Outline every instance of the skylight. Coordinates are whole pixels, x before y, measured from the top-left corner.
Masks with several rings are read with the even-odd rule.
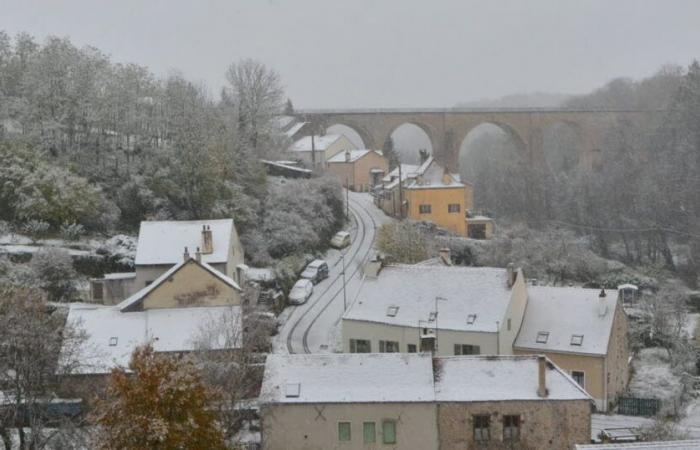
[[[576,346],[581,346],[584,336],[582,335],[572,335],[570,344]]]
[[[476,314],[469,314],[467,318],[467,324],[469,325],[474,324],[475,321],[477,316]]]
[[[118,338],[116,337],[110,337],[109,342],[109,346],[116,346],[118,342]]]
[[[541,332],[538,332],[536,340],[537,343],[547,343],[549,335],[549,332],[543,331],[539,331]]]
[[[387,316],[390,317],[394,317],[397,315],[399,308],[398,306],[389,306],[387,309]]]
[[[298,398],[300,395],[300,383],[287,383],[285,386],[285,397],[290,398]]]

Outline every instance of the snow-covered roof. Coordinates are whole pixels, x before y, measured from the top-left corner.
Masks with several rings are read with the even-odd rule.
[[[622,284],[617,287],[618,290],[628,290],[626,289],[634,290],[638,290],[638,286],[633,284],[627,283],[626,284]]]
[[[443,167],[436,162],[433,157],[429,157],[417,170],[415,176],[406,181],[405,185],[406,189],[423,189],[446,188],[460,188],[466,186],[457,179],[459,178],[455,178]]]
[[[539,351],[548,351],[602,355],[607,354],[608,344],[612,329],[618,294],[616,290],[608,290],[605,297],[599,297],[601,290],[572,287],[554,287],[532,286],[528,288],[528,302],[521,328],[515,342],[514,347]]]
[[[135,278],[136,275],[135,272],[121,272],[117,273],[110,273],[104,274],[104,279],[112,280],[123,279],[128,279]]]
[[[694,439],[690,440],[656,441],[624,443],[602,444],[576,444],[576,450],[604,450],[613,449],[636,450],[695,450],[700,449],[700,439]]]
[[[314,135],[314,147],[316,151],[324,151],[333,144],[343,137],[342,135],[330,134],[321,136],[319,135]],[[312,148],[311,136],[305,136],[292,144],[289,149],[290,151],[305,152],[310,152]]]
[[[434,365],[431,353],[404,354],[394,353],[355,354],[270,354],[267,358],[260,399],[264,403],[381,403],[404,402],[464,402],[522,400],[591,400],[590,396],[572,379],[547,359],[546,376],[547,397],[537,396],[539,367],[536,356],[464,356],[437,358]]]
[[[190,254],[194,254],[197,247],[202,248],[202,230],[203,226],[209,227],[212,233],[213,252],[208,254],[202,254],[202,261],[209,263],[227,263],[229,251],[232,244],[231,238],[234,227],[233,219],[218,219],[216,220],[175,221],[142,221],[140,226],[137,250],[135,260],[135,265],[158,265],[175,264],[182,261],[185,247],[187,247]]]
[[[365,403],[388,402],[423,402],[432,401],[434,396],[433,385],[432,360],[429,354],[394,354],[298,354],[292,355],[270,354],[267,358],[260,398],[262,402],[273,403],[350,403],[361,402]]]
[[[291,138],[305,126],[308,122],[298,122],[294,124],[288,129],[285,132],[286,135]]]
[[[100,306],[71,305],[67,321],[85,331],[87,338],[77,352],[81,363],[78,373],[85,374],[95,374],[106,373],[116,366],[127,366],[133,351],[136,347],[150,342],[156,352],[182,352],[195,350],[195,340],[215,323],[222,320],[229,314],[237,323],[240,330],[241,306],[231,306],[153,309],[131,312],[121,312],[118,307]],[[221,342],[212,342],[214,348],[222,349],[231,347]],[[240,342],[231,345],[235,348],[240,347]]]
[[[276,116],[274,120],[279,128],[284,130],[285,129],[291,125],[296,120],[294,116],[284,115],[280,115],[282,116]]]
[[[443,357],[437,358],[438,375],[435,384],[436,400],[448,402],[480,401],[531,400],[591,400],[591,398],[576,382],[550,361],[546,360],[545,384],[548,391],[547,397],[538,397],[538,384],[539,364],[536,354],[527,356],[487,356]]]
[[[270,268],[257,268],[249,267],[245,272],[246,278],[253,281],[262,282],[272,281],[276,278],[274,270]]]
[[[198,261],[190,256],[190,259],[181,261],[173,266],[162,274],[151,283],[135,293],[115,306],[122,311],[126,311],[131,309],[147,297],[147,295],[165,282],[173,275],[183,267],[188,264],[197,264],[211,274],[238,291],[242,291],[239,285],[231,278],[225,275],[212,267],[207,263]]]
[[[378,151],[366,149],[357,149],[353,150],[349,150],[344,152],[340,152],[336,154],[327,160],[328,163],[337,163],[354,162],[372,152],[382,156],[382,152]],[[348,162],[346,158],[346,153],[351,154]]]
[[[439,317],[438,322],[439,329],[466,331],[497,332],[496,321],[502,321],[511,298],[511,291],[508,287],[506,269],[477,267],[462,267],[407,265],[385,266],[379,273],[377,278],[367,278],[364,283],[355,301],[343,316],[343,320],[353,320],[383,323],[393,325],[417,327],[419,321],[427,321],[435,309],[436,297],[442,297],[438,302]],[[393,306],[398,306],[397,314],[388,315],[387,310]],[[467,318],[475,314],[473,323]]]

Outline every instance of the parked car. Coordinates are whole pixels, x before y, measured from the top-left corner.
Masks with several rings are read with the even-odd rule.
[[[288,301],[290,304],[299,305],[305,303],[311,295],[313,291],[313,284],[310,280],[302,278],[295,283],[290,292],[288,296]]]
[[[350,245],[351,241],[350,237],[350,233],[345,231],[340,231],[335,234],[331,240],[330,245],[335,248],[340,249]]]
[[[325,261],[320,259],[316,259],[307,265],[305,269],[301,274],[301,278],[310,279],[312,283],[316,284],[324,279],[328,278],[329,274],[329,269],[328,265]]]

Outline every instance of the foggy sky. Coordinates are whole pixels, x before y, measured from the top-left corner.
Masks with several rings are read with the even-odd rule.
[[[700,56],[699,0],[654,1],[632,0],[527,0],[496,1],[446,0],[190,0],[0,0],[0,28],[11,34],[24,30],[43,40],[47,35],[68,36],[77,46],[94,45],[117,61],[144,64],[161,77],[176,68],[190,79],[205,82],[215,94],[225,82],[223,74],[228,63],[244,56],[259,59],[279,72],[296,107],[448,107],[460,102],[526,92],[585,93],[616,76],[643,77],[651,74],[665,63],[687,64]]]

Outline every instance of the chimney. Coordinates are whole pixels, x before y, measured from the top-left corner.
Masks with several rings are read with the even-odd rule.
[[[350,161],[351,163],[351,154],[349,150],[346,150],[345,153],[345,162],[349,163]]]
[[[187,247],[184,247],[183,260],[185,262],[187,262],[190,258],[189,252]]]
[[[512,288],[515,282],[517,277],[517,273],[516,271],[513,263],[509,263],[507,266],[507,282],[508,288]]]
[[[205,254],[209,254],[213,253],[213,242],[212,233],[209,226],[203,224],[202,233],[201,253]]]
[[[598,309],[598,310],[599,317],[603,317],[607,314],[608,306],[606,300],[606,294],[604,288],[603,288],[599,294]]]
[[[195,257],[196,261],[201,263],[202,258],[202,254],[199,247],[196,248]]]
[[[444,264],[448,266],[452,266],[451,253],[451,252],[450,248],[444,247],[446,248],[441,248],[439,251],[439,257],[443,263]]]
[[[546,385],[546,370],[547,366],[546,357],[543,355],[537,355],[538,369],[538,388],[537,393],[539,397],[544,398],[548,397],[548,393]]]

